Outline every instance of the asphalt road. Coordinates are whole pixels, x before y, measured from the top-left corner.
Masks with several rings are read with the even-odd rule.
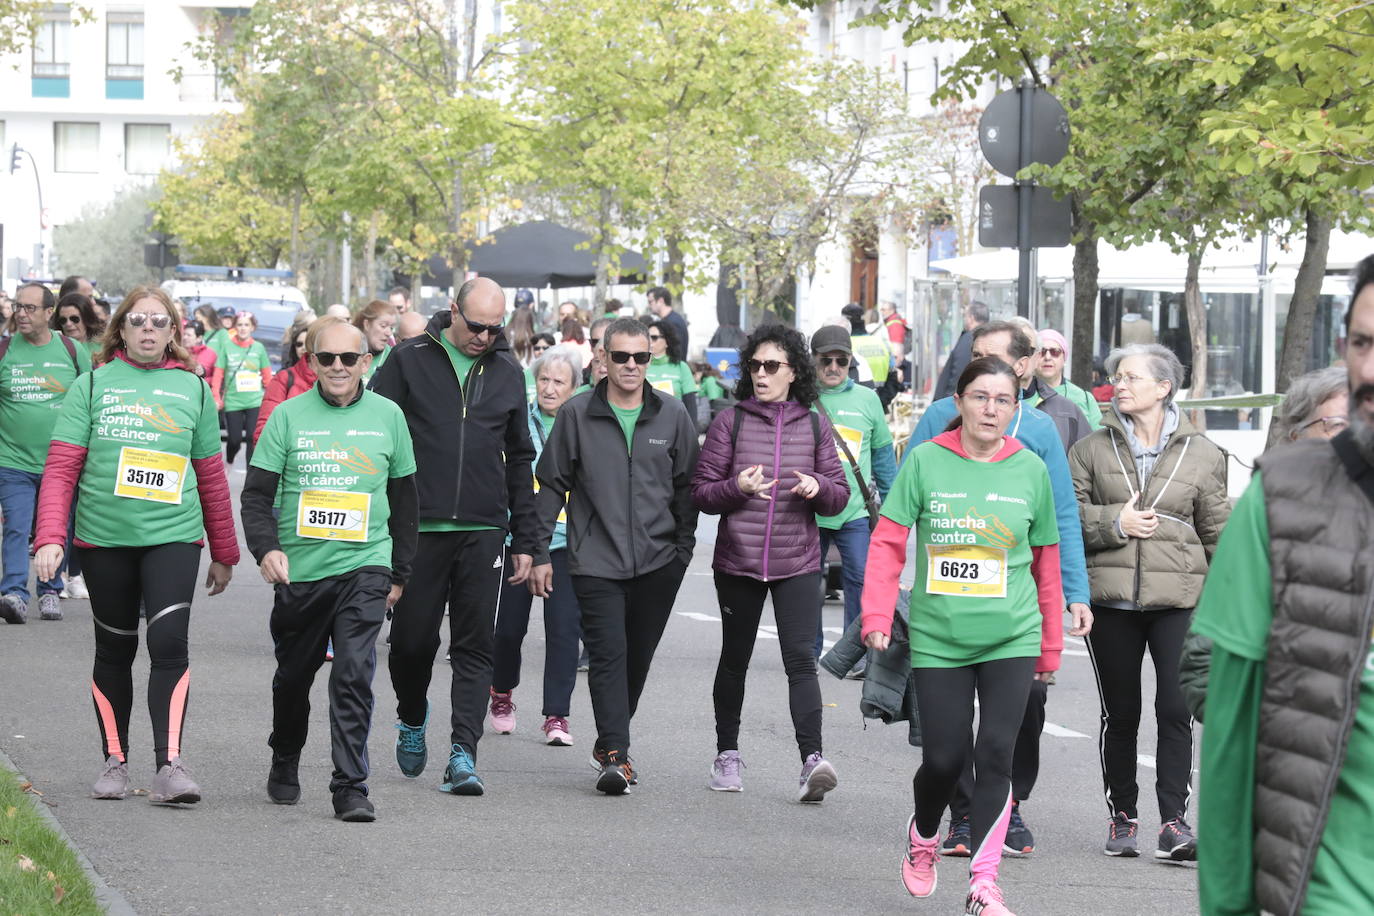
[[[907,897],[898,873],[918,751],[906,744],[906,727],[863,723],[857,711],[861,685],[822,676],[826,753],[839,773],[839,787],[818,807],[795,802],[799,766],[786,705],[786,680],[766,614],[751,672],[742,731],[745,792],[719,795],[705,788],[715,748],[710,690],[720,641],[709,559],[715,520],[703,518],[701,543],[657,658],[632,734],[641,784],[626,798],[596,794],[588,759],[595,734],[582,674],[570,717],[576,747],[547,748],[538,729],[543,638],[536,608],[527,643],[526,686],[516,690],[518,730],[484,738],[478,755],[487,795],[462,799],[439,793],[447,728],[430,729],[430,768],[415,781],[402,777],[393,758],[394,701],[380,644],[370,786],[379,814],[374,824],[344,824],[332,818],[324,674],[316,682],[311,736],[302,758],[303,797],[298,807],[274,807],[265,797],[273,658],[266,624],[271,594],[250,562],[240,567],[227,594],[193,605],[191,698],[184,742],[184,757],[204,792],[204,801],[185,811],[154,807],[138,796],[114,803],[86,797],[103,759],[88,689],[93,636],[88,602],[65,600],[66,620],[0,628],[0,747],[38,788],[65,829],[107,882],[140,913],[406,913],[643,912],[962,912],[967,860],[944,860],[937,894],[920,902]],[[1071,641],[1057,685],[1052,688],[1040,783],[1022,810],[1038,841],[1034,855],[1004,862],[1001,881],[1009,904],[1020,915],[1196,912],[1196,882],[1193,867],[1157,863],[1149,855],[1156,829],[1149,757],[1141,762],[1143,858],[1119,861],[1101,854],[1107,823],[1096,750],[1097,699],[1087,654]],[[153,772],[147,710],[136,704],[131,731],[133,785],[146,789]],[[447,670],[440,656],[431,695],[436,723],[448,720]],[[839,628],[841,605],[825,607],[825,625]],[[146,681],[146,653],[135,666],[136,693]],[[1153,753],[1153,730],[1142,732],[1141,753]]]

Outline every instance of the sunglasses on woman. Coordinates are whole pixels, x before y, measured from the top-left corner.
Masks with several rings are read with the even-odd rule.
[[[81,324],[82,318],[78,315],[68,315],[60,318],[59,320],[61,324],[66,324],[77,325]]]
[[[775,375],[781,367],[790,366],[790,363],[777,360],[768,360],[760,361],[756,359],[751,359],[745,364],[750,375],[757,374],[761,369],[769,376]]]
[[[533,353],[541,353],[551,348],[546,344],[541,344],[533,346]]]
[[[645,365],[651,360],[651,354],[646,351],[633,352],[618,351],[610,351],[610,356],[613,362],[619,364],[627,364],[632,358],[637,365]]]
[[[313,354],[320,365],[327,368],[333,366],[336,358],[341,362],[344,367],[353,368],[364,354],[357,352],[351,352],[335,353],[327,351],[320,351]]]
[[[154,329],[161,330],[165,329],[171,324],[171,317],[166,314],[131,313],[126,314],[125,322],[132,328],[141,328],[150,323]]]

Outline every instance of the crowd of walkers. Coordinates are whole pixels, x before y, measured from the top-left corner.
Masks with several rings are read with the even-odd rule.
[[[772,600],[798,757],[797,800],[820,803],[840,782],[824,752],[818,664],[825,554],[837,549],[846,633],[819,667],[864,678],[864,715],[908,721],[921,753],[905,828],[901,878],[911,896],[932,895],[942,855],[969,858],[967,914],[1010,914],[999,881],[1000,858],[1036,849],[1023,811],[1038,777],[1045,709],[1068,634],[1085,639],[1099,694],[1106,855],[1140,855],[1138,748],[1145,652],[1154,666],[1158,818],[1154,858],[1196,860],[1200,842],[1189,822],[1195,718],[1207,713],[1202,772],[1226,774],[1206,796],[1211,829],[1202,836],[1204,913],[1349,912],[1374,891],[1361,851],[1373,769],[1368,537],[1374,510],[1374,257],[1360,264],[1350,311],[1348,365],[1298,379],[1277,418],[1282,445],[1267,455],[1232,517],[1225,452],[1200,432],[1177,401],[1187,373],[1174,353],[1154,343],[1126,343],[1105,360],[1113,397],[1104,405],[1065,379],[1066,337],[1021,320],[992,321],[977,302],[899,464],[870,356],[882,361],[850,314],[807,337],[778,324],[748,334],[732,399],[699,434],[683,322],[666,290],[652,290],[654,320],[560,312],[562,341],[534,332],[527,298],[509,322],[502,288],[482,277],[464,282],[450,306],[424,322],[391,297],[344,317],[303,315],[285,334],[282,367],[273,373],[251,313],[186,311],[160,289],[139,287],[103,316],[89,290],[21,286],[0,349],[0,507],[4,514],[0,619],[26,622],[30,549],[41,619],[60,620],[64,578],[80,563],[94,617],[93,699],[103,760],[91,796],[117,800],[129,794],[129,725],[141,624],[151,660],[147,696],[153,731],[153,803],[191,805],[202,796],[181,755],[189,691],[188,626],[202,551],[209,545],[208,594],[224,592],[241,557],[226,467],[247,456],[239,513],[245,544],[275,594],[269,622],[276,657],[266,791],[275,804],[297,804],[312,682],[328,658],[333,811],[345,822],[376,818],[368,787],[375,645],[388,618],[398,770],[414,779],[428,769],[431,677],[448,619],[450,715],[440,790],[465,797],[485,794],[477,753],[485,730],[511,733],[533,598],[543,598],[542,734],[550,746],[572,746],[571,701],[583,646],[593,715],[595,790],[627,795],[641,778],[630,752],[633,720],[695,546],[698,513],[720,516],[712,565],[722,636],[712,691],[717,743],[705,783],[718,793],[744,790],[741,709],[764,604]],[[914,537],[914,585],[900,586]]]

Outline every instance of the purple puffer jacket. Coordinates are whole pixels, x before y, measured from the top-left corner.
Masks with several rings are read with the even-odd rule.
[[[849,500],[849,490],[839,459],[829,419],[818,415],[818,437],[809,410],[795,401],[763,402],[750,398],[716,416],[707,433],[692,482],[693,502],[704,512],[721,515],[712,568],[724,573],[769,581],[819,571],[821,561],[816,516],[840,513]],[[769,492],[773,499],[746,496],[737,483],[739,473],[752,465],[762,465],[765,480],[779,480]],[[793,471],[803,472],[816,478],[820,491],[809,501],[790,491],[799,482]],[[731,439],[736,410],[743,414],[738,437],[732,448]]]

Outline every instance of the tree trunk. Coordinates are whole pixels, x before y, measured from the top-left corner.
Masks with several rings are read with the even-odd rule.
[[[298,188],[293,194],[292,205],[290,247],[291,267],[292,271],[300,269],[300,237],[302,193]]]
[[[1076,384],[1088,390],[1091,386],[1093,360],[1097,344],[1094,333],[1099,291],[1098,286],[1099,267],[1096,228],[1092,223],[1079,219],[1077,223],[1078,240],[1074,244],[1073,270],[1074,286],[1074,326],[1071,333],[1072,360],[1069,376]]]
[[[381,298],[380,289],[375,288],[376,280],[376,270],[375,257],[379,231],[380,211],[374,211],[370,216],[369,221],[366,245],[363,262],[364,279],[360,287],[361,298],[370,299]]]
[[[1207,335],[1206,316],[1200,288],[1199,275],[1202,256],[1202,245],[1188,252],[1184,289],[1184,302],[1189,325],[1192,360],[1189,396],[1194,399],[1207,397]],[[1191,412],[1192,423],[1201,431],[1206,431],[1204,410],[1199,409]]]
[[[612,233],[611,223],[613,196],[611,189],[601,190],[595,246],[596,258],[595,288],[592,313],[598,314],[602,313],[607,299],[610,280]]]
[[[1304,372],[1325,272],[1333,223],[1331,216],[1310,206],[1306,212],[1306,234],[1303,258],[1294,282],[1294,290],[1289,306],[1282,348],[1277,369],[1277,392],[1283,393],[1287,391],[1292,381]],[[1271,423],[1268,444],[1274,444],[1277,426]]]
[[[666,240],[667,261],[663,278],[663,285],[676,295],[680,296],[684,288],[685,268],[685,256],[681,246],[681,236],[672,233]]]

